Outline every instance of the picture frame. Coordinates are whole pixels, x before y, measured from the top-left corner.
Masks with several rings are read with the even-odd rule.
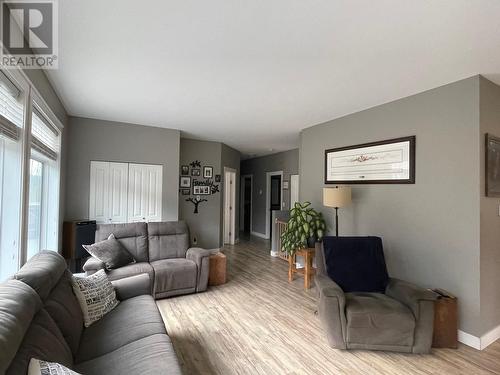
[[[216,174],[215,177],[215,182],[221,182],[221,176],[220,174]]]
[[[185,196],[186,196],[191,194],[191,190],[189,189],[181,189],[181,194]]]
[[[193,195],[210,195],[211,189],[210,191],[210,186],[206,185],[194,185],[193,188]]]
[[[486,132],[485,139],[485,195],[488,197],[500,197],[500,138],[492,135]]]
[[[208,179],[212,179],[213,177],[213,167],[209,166],[205,166],[203,169],[203,177]]]
[[[189,165],[182,165],[181,168],[181,175],[185,176],[189,175]]]
[[[191,171],[191,176],[198,177],[201,175],[201,172],[200,168],[192,168]]]
[[[181,176],[180,178],[180,182],[179,184],[180,188],[190,188],[191,186],[191,177],[187,176]]]
[[[283,190],[288,190],[289,188],[289,181],[285,180],[283,182]]]
[[[415,184],[415,150],[416,136],[410,136],[362,144],[325,150],[324,169],[324,184]]]

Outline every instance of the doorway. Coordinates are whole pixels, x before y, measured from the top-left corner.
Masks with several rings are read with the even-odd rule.
[[[224,186],[223,184],[224,192],[224,231],[223,229],[224,237],[224,244],[228,244],[235,245],[235,202],[236,180],[236,170],[224,166]]]
[[[272,221],[272,215],[273,211],[277,210],[281,210],[282,204],[283,188],[282,190],[283,171],[278,171],[274,172],[267,172],[266,195],[266,239],[272,239],[272,235],[274,224]]]
[[[243,231],[245,235],[250,235],[252,231],[252,201],[253,179],[253,175],[246,175],[241,177],[241,196],[240,200],[241,204],[240,213],[240,231]]]

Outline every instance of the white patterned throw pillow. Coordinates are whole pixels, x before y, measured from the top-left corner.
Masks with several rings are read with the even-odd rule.
[[[32,358],[29,363],[28,371],[27,375],[81,375],[57,363],[49,362]]]
[[[95,273],[86,277],[74,277],[73,289],[82,309],[85,327],[89,327],[93,323],[99,320],[105,315],[116,307],[119,302],[116,297],[115,289],[108,279],[104,270],[100,270]]]

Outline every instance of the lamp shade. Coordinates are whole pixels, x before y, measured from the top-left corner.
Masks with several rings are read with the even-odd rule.
[[[340,186],[342,187],[327,188],[323,188],[323,205],[329,207],[343,207],[349,205],[351,202],[351,187]]]

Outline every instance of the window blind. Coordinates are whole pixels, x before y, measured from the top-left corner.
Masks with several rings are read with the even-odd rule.
[[[59,132],[46,118],[34,105],[32,116],[32,148],[49,158],[53,160],[57,160],[57,157],[60,151],[60,139]]]
[[[21,100],[21,92],[13,82],[0,70],[0,134],[3,136],[15,141],[19,141],[21,134],[21,129],[23,125],[23,104]]]

